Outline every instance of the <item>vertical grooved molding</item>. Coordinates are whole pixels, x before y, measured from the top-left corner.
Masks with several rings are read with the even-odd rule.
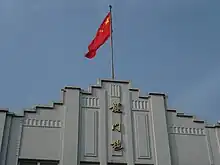
[[[121,90],[120,85],[111,84],[110,87],[110,95],[113,97],[120,97],[121,93]]]
[[[2,147],[0,148],[1,150],[0,164],[3,165],[8,165],[5,163],[7,163],[6,161],[8,150],[9,143],[10,131],[12,123],[12,118],[11,116],[7,116],[7,118],[5,120],[4,131],[4,135],[2,141],[3,139],[2,143]]]
[[[5,123],[6,119],[6,112],[0,112],[0,150],[2,147],[2,142],[4,134],[4,128],[6,121]]]
[[[219,137],[218,128],[215,128],[216,136],[218,147],[219,155],[220,153],[220,141]]]
[[[21,140],[22,130],[23,118],[21,118],[20,121],[19,125],[19,129],[17,141],[16,154],[16,156],[19,156],[20,148],[20,144]]]
[[[210,138],[209,129],[208,128],[204,129],[206,130],[206,141],[207,145],[208,153],[210,164],[210,165],[214,165],[214,160],[213,151],[212,151]]]
[[[170,126],[169,129],[169,133],[174,134],[180,134],[189,135],[200,136],[204,136],[206,135],[205,130],[204,128],[187,128],[183,126],[178,126],[172,125],[174,126]]]
[[[145,100],[132,100],[132,110],[145,110],[146,112],[147,108],[147,101]]]
[[[108,159],[108,115],[107,115],[109,110],[107,104],[108,103],[107,96],[107,91],[104,89],[102,89],[99,94],[100,94],[99,99],[100,97],[100,104],[99,121],[99,155],[99,159],[100,165],[107,165]]]
[[[81,140],[80,133],[81,133],[80,124],[79,126],[82,117],[81,112],[81,108],[80,101],[81,97],[79,89],[67,89],[65,92],[65,99],[64,97],[66,110],[65,113],[65,119],[64,123],[65,127],[63,137],[63,150],[60,165],[78,165],[80,164],[80,160],[79,160],[81,155],[80,150],[80,144]]]
[[[61,152],[60,165],[63,165],[62,161],[63,163],[64,153],[64,143],[65,145],[64,141],[65,137],[64,139],[65,134],[65,130],[66,122],[65,123],[66,119],[66,113],[67,109],[65,105],[63,107],[63,124],[64,122],[62,129],[61,127],[61,132],[60,136],[61,140]]]
[[[160,165],[164,164],[167,165],[171,165],[171,158],[169,142],[168,131],[167,125],[166,110],[166,100],[164,96],[162,95],[155,95],[151,94],[149,99],[150,103],[150,107],[152,123],[153,140],[154,146],[155,159],[155,163],[156,165]]]
[[[133,135],[134,129],[133,131],[132,118],[133,120],[132,114],[132,110],[131,112],[132,106],[132,93],[129,91],[124,91],[123,94],[123,100],[125,113],[125,128],[126,146],[126,159],[127,165],[134,165],[134,142],[135,140]]]
[[[22,117],[21,119],[20,117],[19,128],[17,140],[17,142],[16,146],[17,144],[16,149],[16,164],[18,164],[18,161],[20,153],[21,142],[22,138],[23,128],[23,124],[24,118]]]
[[[86,96],[83,96],[81,99],[81,103],[82,107],[88,107],[99,108],[99,103],[100,105],[99,101],[99,98],[95,97],[88,96],[90,97]]]

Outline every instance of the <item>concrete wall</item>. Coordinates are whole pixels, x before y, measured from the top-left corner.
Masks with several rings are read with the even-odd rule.
[[[207,125],[204,121],[196,119],[194,116],[179,113],[174,110],[169,110],[167,106],[167,98],[164,94],[156,93],[150,93],[145,96],[139,96],[139,89],[131,88],[131,83],[128,81],[99,80],[97,85],[90,87],[87,92],[77,87],[65,87],[62,91],[62,102],[53,103],[51,106],[36,106],[34,109],[26,110],[23,116],[18,116],[5,111],[0,111],[0,146],[1,150],[0,157],[0,165],[8,165],[17,164],[18,160],[22,163],[30,164],[39,162],[42,165],[49,162],[61,165],[92,164],[97,164],[106,165],[118,163],[132,165],[139,164],[170,165],[220,165],[220,125]]]
[[[212,165],[216,165],[220,164],[219,143],[218,134],[219,130],[218,126],[209,126],[204,122],[206,121],[198,120],[193,116],[182,113],[178,113],[174,111],[168,111],[167,114],[169,133],[170,144],[172,159],[172,164],[184,165],[186,164],[201,165],[205,165],[209,164]]]
[[[23,128],[21,143],[20,154],[20,158],[25,159],[39,159],[39,160],[43,159],[56,160],[60,160],[61,149],[62,139],[62,131],[64,115],[63,106],[55,106],[54,109],[50,109],[41,107],[37,108],[36,113],[25,113],[24,117]]]
[[[17,164],[20,150],[21,135],[22,129],[22,125],[23,117],[15,116],[13,115],[15,114],[8,114],[5,119],[5,122],[3,123],[4,129],[4,133],[2,139],[1,149],[0,158],[0,164],[2,165]]]
[[[4,164],[7,155],[6,154],[5,147],[6,149],[5,145],[5,141],[6,141],[4,137],[7,137],[8,135],[8,123],[6,119],[7,111],[2,111],[4,110],[0,111],[0,150],[1,148],[0,156],[0,164],[3,165],[4,165],[3,162]]]

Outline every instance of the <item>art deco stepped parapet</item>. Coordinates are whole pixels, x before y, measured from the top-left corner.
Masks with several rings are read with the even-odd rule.
[[[80,164],[84,165],[91,164],[99,164],[104,165],[121,163],[131,165],[145,164],[160,165],[160,164],[167,165],[216,165],[220,164],[220,124],[210,125],[205,121],[199,119],[193,115],[182,113],[167,107],[167,94],[152,92],[140,97],[140,91],[136,88],[132,88],[130,81],[117,80],[99,79],[96,85],[90,86],[87,91],[77,87],[67,86],[61,90],[62,97],[60,102],[53,102],[48,105],[37,105],[32,108],[26,109],[22,115],[10,112],[6,109],[0,109],[0,165],[10,165],[20,163],[20,165],[28,165],[26,163],[38,165],[44,165],[44,163],[51,163],[62,165]]]
[[[0,112],[9,112],[9,109],[5,108],[0,108]]]

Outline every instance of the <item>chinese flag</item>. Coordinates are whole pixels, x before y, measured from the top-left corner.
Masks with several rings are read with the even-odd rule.
[[[101,46],[107,41],[111,34],[111,13],[109,12],[105,18],[97,31],[96,35],[88,47],[88,53],[86,53],[85,57],[89,58],[90,59],[94,58],[96,56],[96,52],[99,48]]]

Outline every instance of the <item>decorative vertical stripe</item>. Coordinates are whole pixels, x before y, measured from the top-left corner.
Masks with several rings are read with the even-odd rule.
[[[121,89],[120,85],[116,85],[112,84],[110,86],[110,93],[112,97],[120,97],[121,93]]]
[[[82,106],[87,107],[99,107],[99,98],[93,97],[82,97]]]
[[[24,126],[33,127],[39,127],[54,128],[61,128],[62,126],[62,122],[59,120],[40,120],[32,118],[28,118],[24,120],[24,124],[23,124]]]
[[[23,127],[23,118],[20,118],[19,125],[18,135],[17,139],[16,148],[16,164],[18,164],[18,160],[20,155],[20,150],[22,137]]]
[[[214,160],[213,151],[212,150],[210,137],[209,130],[207,127],[205,130],[206,132],[206,136],[207,134],[206,139],[207,147],[208,151],[209,159],[211,165],[214,165]]]
[[[132,100],[132,109],[137,110],[146,110],[147,108],[147,101],[136,100]]]
[[[204,128],[189,128],[183,127],[174,126],[170,127],[170,133],[178,134],[182,134],[193,135],[201,136],[205,135],[205,133]]]

